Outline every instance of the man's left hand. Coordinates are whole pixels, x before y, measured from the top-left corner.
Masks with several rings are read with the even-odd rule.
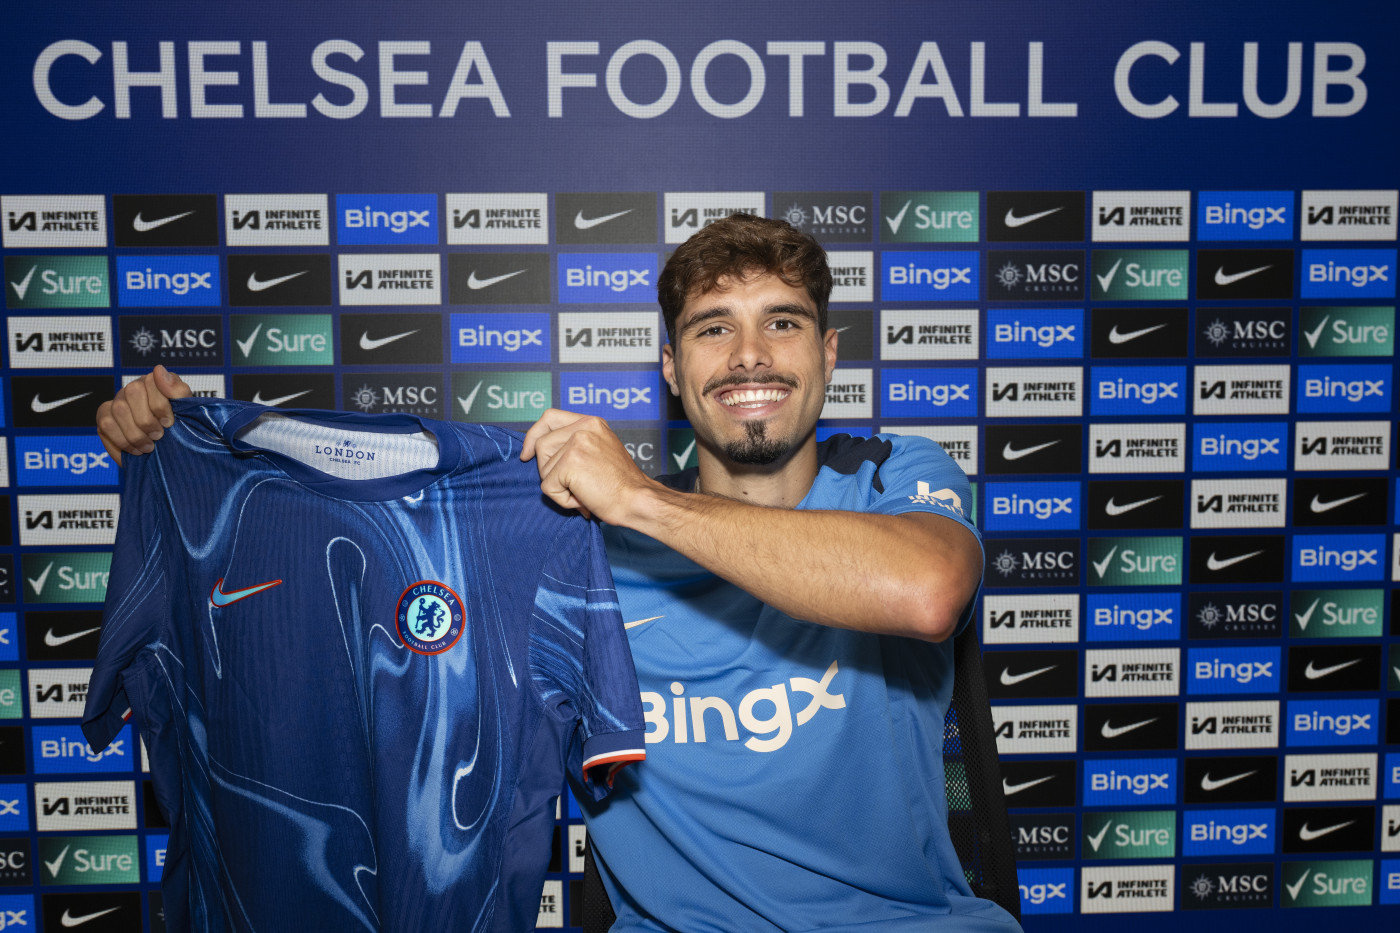
[[[620,440],[603,419],[550,408],[526,433],[520,457],[523,462],[536,458],[543,494],[562,507],[579,510],[585,517],[596,517],[611,524],[624,524],[635,503],[655,484],[637,466]]]

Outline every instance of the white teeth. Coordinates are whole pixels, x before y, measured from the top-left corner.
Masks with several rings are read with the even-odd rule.
[[[786,397],[790,393],[785,389],[754,389],[750,390],[738,390],[728,393],[720,401],[727,406],[741,406],[759,405],[769,402],[778,401]]]

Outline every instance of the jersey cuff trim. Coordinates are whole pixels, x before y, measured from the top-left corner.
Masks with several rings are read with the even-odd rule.
[[[596,735],[585,741],[584,758],[581,768],[582,776],[586,783],[601,783],[610,788],[617,772],[628,763],[645,760],[646,754],[643,731],[639,730],[627,730],[619,732]]]
[[[607,772],[607,784],[611,786],[613,777],[620,768],[631,762],[645,760],[646,754],[645,749],[626,749],[611,753],[598,755],[585,760],[581,766],[586,778],[590,770],[596,767],[609,766]]]

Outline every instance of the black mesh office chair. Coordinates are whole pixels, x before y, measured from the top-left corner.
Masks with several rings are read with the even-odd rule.
[[[951,706],[946,718],[943,748],[950,834],[973,894],[998,904],[1020,920],[1020,904],[1014,850],[1005,801],[975,619],[954,641],[955,673]],[[585,849],[584,879],[582,885],[582,933],[607,933],[615,919],[590,848]]]

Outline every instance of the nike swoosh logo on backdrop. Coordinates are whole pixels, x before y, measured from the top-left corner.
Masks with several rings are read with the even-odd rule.
[[[500,282],[524,273],[529,270],[522,269],[500,275],[482,279],[477,277],[475,270],[470,273],[467,283],[469,289],[473,290],[477,290],[489,287]]]
[[[261,399],[260,390],[257,390],[252,400],[253,403],[270,407],[274,407],[301,396],[309,393],[312,390],[305,390],[274,399],[267,400]]]
[[[1145,726],[1156,721],[1156,717],[1119,727],[1112,726],[1106,719],[1101,728],[1101,734],[1104,738],[1112,739]]]
[[[1041,784],[1053,779],[1054,775],[1044,777],[1014,785],[1003,778],[1003,791],[1005,796],[1009,796],[1020,792],[1031,787]]]
[[[1339,830],[1355,823],[1355,820],[1351,820],[1331,826],[1316,830],[1312,830],[1307,822],[1299,829],[1299,837],[1303,842],[1311,841]]]
[[[262,291],[291,280],[303,275],[307,274],[309,270],[304,270],[294,273],[263,281],[257,279],[257,272],[251,273],[247,281],[247,287],[249,291],[257,292]]]
[[[1223,267],[1219,267],[1216,271],[1214,277],[1215,283],[1220,286],[1227,286],[1248,277],[1271,268],[1272,264],[1237,273],[1226,274]]]
[[[1166,324],[1159,324],[1154,326],[1126,333],[1120,333],[1116,324],[1111,330],[1108,336],[1110,342],[1116,345],[1126,343],[1166,326]]]
[[[84,925],[92,920],[96,919],[116,911],[121,907],[114,907],[84,915],[78,916],[72,916],[70,910],[66,908],[61,917],[61,925],[65,928],[73,928]]]
[[[1360,662],[1361,658],[1357,658],[1320,669],[1314,667],[1314,661],[1310,660],[1305,670],[1305,677],[1310,680],[1314,680],[1322,678],[1342,669],[1352,666]]]
[[[138,232],[147,232],[175,221],[184,217],[192,215],[195,211],[189,211],[150,221],[144,221],[140,212],[133,220],[133,228]]]
[[[1012,461],[1020,459],[1061,442],[1057,439],[1027,448],[1018,449],[1014,449],[1009,441],[1004,447],[1002,453],[1005,460]]]
[[[1210,792],[1220,788],[1244,779],[1258,772],[1252,769],[1251,771],[1221,779],[1212,779],[1208,771],[1202,778],[1201,783],[1201,788],[1205,791]]]
[[[1012,686],[1029,679],[1054,669],[1057,665],[1052,665],[1035,670],[1018,674],[1011,674],[1009,668],[1004,668],[1000,675],[1000,683],[1006,686]]]
[[[50,402],[41,401],[39,395],[33,396],[30,406],[31,410],[36,413],[45,413],[92,394],[91,392],[86,392],[81,394]]]
[[[44,638],[45,644],[50,647],[58,647],[95,632],[100,631],[100,626],[64,635],[56,635],[51,628],[46,631]]]
[[[1163,496],[1159,495],[1149,498],[1140,500],[1122,505],[1117,505],[1115,501],[1112,497],[1105,505],[1105,511],[1108,516],[1116,516],[1121,515],[1141,507],[1152,502],[1159,500]]]
[[[587,230],[622,216],[626,214],[631,213],[631,209],[593,218],[585,218],[581,211],[577,213],[574,222],[576,229],[583,230]]]
[[[1310,506],[1311,511],[1316,514],[1321,514],[1364,497],[1367,493],[1362,493],[1329,502],[1322,502],[1316,494],[1311,501]]]
[[[404,338],[418,332],[416,329],[415,330],[398,334],[383,338],[370,338],[367,331],[363,332],[359,342],[360,348],[367,351],[374,350],[393,342]]]
[[[1014,209],[1008,209],[1004,219],[1005,226],[1012,228],[1016,228],[1027,224],[1060,211],[1064,207],[1057,207],[1051,209],[1019,217],[1014,214]]]
[[[1262,549],[1253,552],[1222,560],[1217,559],[1216,554],[1212,552],[1207,561],[1207,566],[1209,570],[1216,571],[1224,569],[1263,553]]]

